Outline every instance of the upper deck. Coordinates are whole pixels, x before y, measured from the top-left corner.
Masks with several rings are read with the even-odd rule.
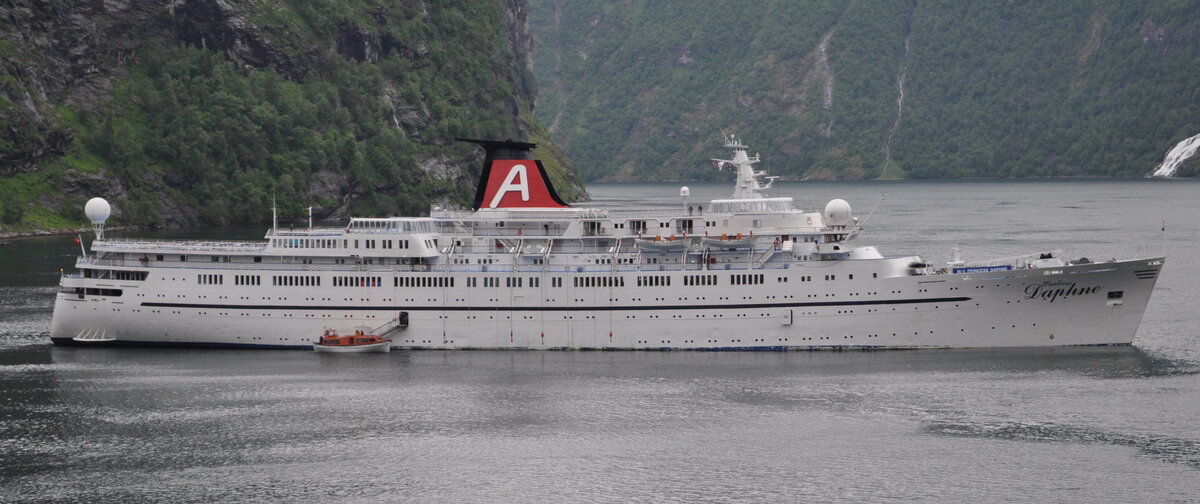
[[[152,261],[170,255],[183,262],[190,256],[208,255],[199,261],[234,262],[252,257],[258,263],[264,256],[295,258],[302,263],[327,258],[340,262],[365,262],[407,264],[435,264],[472,254],[496,255],[500,251],[520,255],[534,249],[546,257],[563,254],[670,253],[708,255],[736,254],[788,244],[785,249],[798,260],[858,259],[842,244],[854,238],[861,229],[857,222],[837,221],[833,226],[822,212],[805,212],[795,207],[792,198],[764,196],[771,183],[759,184],[766,174],[749,168],[758,158],[746,156],[745,145],[729,137],[725,145],[735,150],[732,160],[719,162],[736,168],[737,180],[733,197],[664,208],[597,209],[542,203],[530,206],[522,203],[531,189],[522,176],[507,175],[503,184],[493,189],[494,198],[510,202],[498,205],[482,205],[470,210],[434,208],[427,217],[352,218],[344,227],[312,226],[301,228],[272,226],[261,240],[230,241],[208,240],[104,239],[101,233],[92,248],[101,254],[122,254],[135,260]],[[510,165],[525,177],[535,177],[518,161],[496,164],[502,168]],[[532,147],[531,145],[502,143],[501,147]]]

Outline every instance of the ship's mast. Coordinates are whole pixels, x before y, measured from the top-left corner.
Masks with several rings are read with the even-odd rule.
[[[723,133],[724,141],[724,147],[733,149],[733,155],[731,160],[711,159],[719,170],[727,165],[731,165],[736,171],[735,191],[732,198],[737,199],[759,199],[764,197],[761,191],[769,189],[777,177],[767,177],[765,171],[755,171],[752,165],[760,161],[760,157],[757,153],[752,157],[747,154],[747,146],[731,134],[726,137]],[[765,183],[760,183],[759,178],[764,178]]]

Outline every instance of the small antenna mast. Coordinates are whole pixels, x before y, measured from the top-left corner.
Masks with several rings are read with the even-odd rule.
[[[885,194],[881,193],[881,197],[876,203],[876,204],[869,213],[863,220],[860,226],[865,225],[870,218],[874,213],[878,207],[885,199]]]

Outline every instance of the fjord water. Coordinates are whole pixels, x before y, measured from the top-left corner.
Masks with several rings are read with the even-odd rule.
[[[48,344],[48,332],[58,268],[70,268],[78,248],[66,237],[16,241],[0,253],[0,501],[314,501],[367,502],[688,501],[1195,502],[1200,496],[1200,262],[1195,256],[1200,227],[1200,184],[1190,181],[1081,181],[785,183],[771,194],[793,196],[806,209],[820,208],[832,197],[846,198],[867,221],[861,243],[877,245],[887,255],[918,253],[934,263],[949,260],[955,243],[967,260],[1055,248],[1091,258],[1167,255],[1167,262],[1132,348],[781,353],[641,352],[396,352],[385,355],[322,355],[301,351],[263,351],[55,348]],[[677,184],[592,185],[595,207],[682,205]],[[728,195],[729,185],[691,184],[692,204]],[[186,233],[228,238],[260,238],[258,227]]]

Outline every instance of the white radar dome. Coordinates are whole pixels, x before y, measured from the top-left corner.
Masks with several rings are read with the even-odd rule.
[[[86,216],[92,224],[103,224],[111,214],[111,208],[108,202],[102,198],[96,197],[91,199],[86,203],[84,211]]]
[[[688,186],[682,186],[680,189],[680,196],[682,197],[686,197],[690,196],[690,190]]]
[[[842,199],[833,199],[825,207],[823,215],[827,225],[843,226],[850,222],[851,216],[851,207],[849,203]]]

